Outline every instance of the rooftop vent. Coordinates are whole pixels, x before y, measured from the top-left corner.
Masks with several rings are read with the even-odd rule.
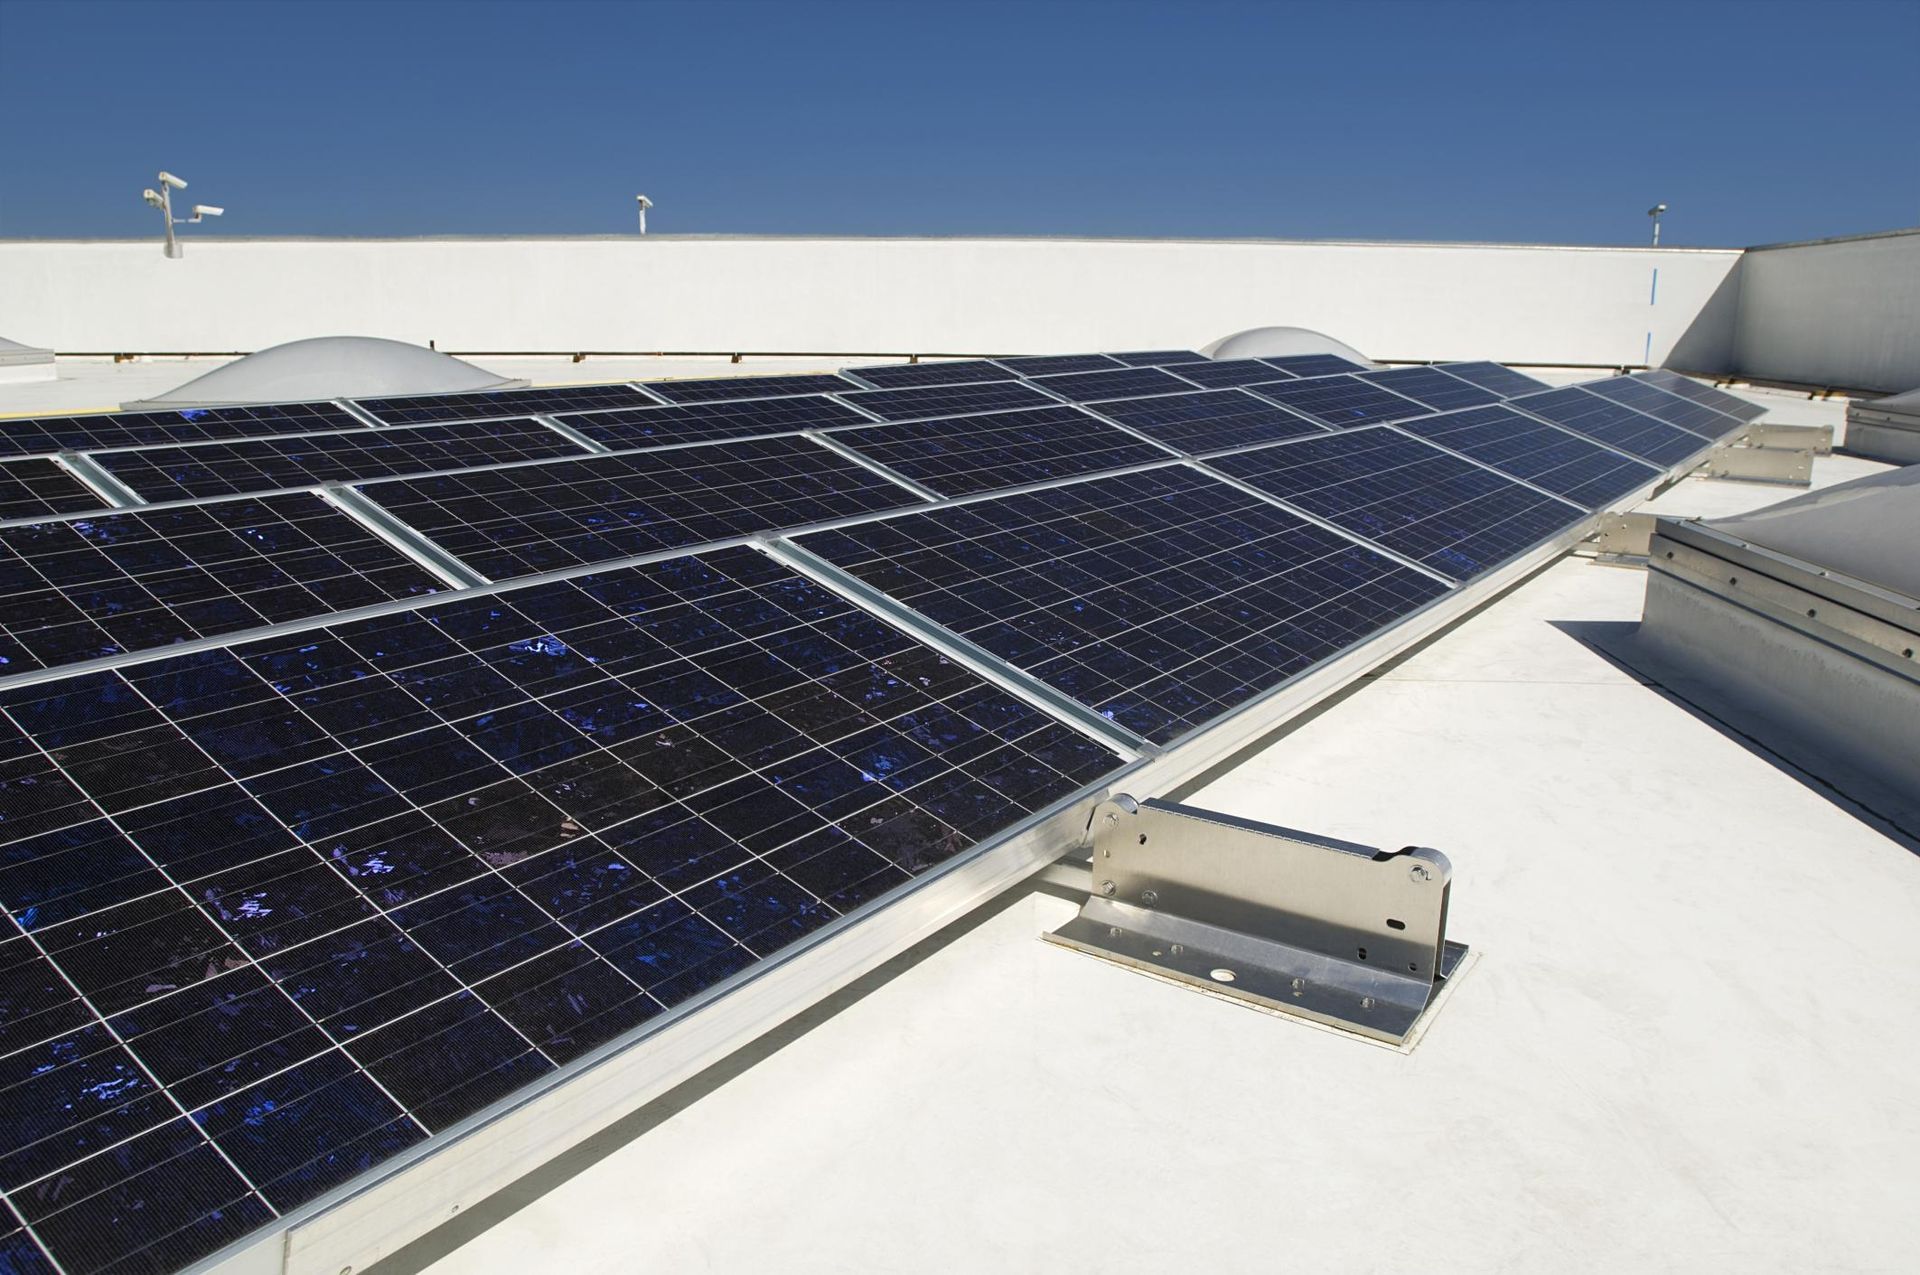
[[[1920,462],[1920,388],[1900,394],[1851,404],[1848,409],[1846,444],[1848,450],[1879,459],[1905,464]]]
[[[400,341],[362,336],[331,336],[294,341],[262,350],[189,381],[167,394],[123,405],[130,410],[205,407],[356,397],[381,397],[499,389],[526,385],[527,381],[505,378],[451,356]]]

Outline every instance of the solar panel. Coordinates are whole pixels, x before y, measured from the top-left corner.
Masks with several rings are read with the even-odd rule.
[[[1180,451],[1193,454],[1325,432],[1323,426],[1238,389],[1224,389],[1100,403],[1093,410]]]
[[[388,424],[488,419],[538,413],[600,409],[647,404],[657,400],[625,383],[592,385],[537,387],[480,392],[355,400],[357,406]]]
[[[597,442],[616,449],[634,448],[792,432],[868,421],[868,417],[824,395],[805,396],[652,406],[556,417],[560,423]]]
[[[1430,413],[1431,409],[1382,387],[1352,376],[1341,375],[1247,386],[1253,392],[1337,429],[1397,420]]]
[[[1647,381],[1623,376],[1583,383],[1581,388],[1642,412],[1707,439],[1716,439],[1741,427],[1743,421],[1664,389]]]
[[[1701,451],[1706,444],[1698,436],[1591,393],[1576,385],[1509,400],[1509,405],[1661,467],[1671,466]]]
[[[1433,367],[1414,366],[1389,369],[1362,374],[1359,379],[1383,386],[1437,411],[1446,411],[1498,402],[1501,396],[1475,384],[1450,375],[1445,371]]]
[[[1016,356],[996,358],[994,362],[1025,377],[1107,370],[1126,365],[1111,356],[1096,353],[1043,356]]]
[[[424,594],[442,587],[433,576],[322,498],[305,492],[0,527],[0,677]]]
[[[1071,401],[1081,403],[1188,391],[1192,384],[1156,366],[1035,377],[1032,383]]]
[[[1178,465],[873,521],[803,536],[798,543],[1115,722],[1153,741],[1167,743],[1288,679],[1447,591],[1439,581],[1188,467]]]
[[[21,459],[0,462],[0,519],[28,518],[99,509],[108,504],[101,495],[51,459]]]
[[[1493,392],[1502,398],[1510,398],[1550,388],[1546,383],[1490,361],[1473,361],[1439,365],[1449,374],[1471,382]]]
[[[296,403],[289,404],[41,417],[0,421],[0,454],[17,455],[210,440],[360,428],[365,422],[331,403]]]
[[[1277,378],[1273,367],[1257,359],[1247,358],[1176,366],[1170,370],[1184,379],[1207,388],[1222,388],[1274,382]]]
[[[1464,580],[1492,568],[1581,520],[1587,511],[1529,489],[1501,475],[1441,451],[1393,429],[1376,428],[1319,436],[1216,458],[1208,463],[1280,499],[1454,578]]]
[[[0,828],[0,970],[6,973],[8,1052],[0,1061],[0,1185],[66,1271],[181,1268],[614,1039],[1113,771],[1120,758],[758,553],[736,548],[544,584],[0,693],[0,753],[69,795],[28,829]]]
[[[1667,369],[1652,369],[1635,375],[1673,393],[1744,421],[1750,421],[1764,414],[1767,409],[1730,393],[1705,385]]]
[[[92,458],[134,492],[151,502],[258,492],[556,456],[585,454],[586,449],[533,419],[506,420],[397,427],[99,453]]]
[[[846,374],[868,384],[885,389],[977,383],[1014,380],[1016,374],[988,360],[975,359],[854,367],[845,369]]]
[[[1168,452],[1073,407],[1057,404],[1051,407],[835,431],[833,439],[941,494],[955,496],[1169,459]]]
[[[1107,356],[1127,366],[1172,366],[1181,364],[1207,362],[1207,356],[1191,350],[1154,350],[1113,353]]]
[[[1397,427],[1593,509],[1605,506],[1661,477],[1662,471],[1498,404],[1404,421]]]
[[[914,420],[1057,404],[1058,400],[1021,381],[1014,381],[851,392],[843,396],[845,400],[889,421]]]
[[[1308,378],[1366,370],[1366,365],[1329,354],[1306,354],[1301,355],[1274,356],[1261,358],[1263,362],[1297,377]]]
[[[902,506],[918,500],[909,490],[803,437],[787,436],[614,454],[374,483],[358,490],[492,580],[548,571]]]
[[[688,403],[836,393],[858,387],[854,382],[831,374],[793,374],[789,375],[760,375],[697,379],[681,379],[647,382],[644,386],[668,402]]]

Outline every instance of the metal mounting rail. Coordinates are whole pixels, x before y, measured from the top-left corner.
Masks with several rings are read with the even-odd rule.
[[[1390,852],[1182,805],[1115,794],[1099,804],[1091,816],[1092,892],[1076,918],[1045,937],[1054,943],[1249,1003],[1341,1028],[1388,1044],[1404,1045],[1468,948],[1444,937],[1452,868],[1443,853],[1423,847]]]

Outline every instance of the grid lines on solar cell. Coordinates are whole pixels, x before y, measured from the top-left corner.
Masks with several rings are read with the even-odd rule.
[[[1072,406],[1056,406],[835,431],[832,437],[873,460],[945,496],[957,496],[1172,458],[1167,452]]]
[[[1658,479],[1662,471],[1498,404],[1400,422],[1398,428],[1465,454],[1482,463],[1528,481],[1589,508],[1599,508]]]
[[[1446,585],[1264,501],[1181,465],[831,529],[799,538],[803,546],[1144,738],[1165,744],[1339,652],[1446,591]]]
[[[1654,417],[1707,439],[1716,439],[1740,427],[1739,420],[1646,381],[1623,376],[1582,383],[1581,388]]]
[[[0,421],[0,452],[13,455],[75,451],[362,428],[365,422],[331,403],[290,404],[46,417]]]
[[[662,405],[556,417],[559,422],[600,443],[616,449],[633,448],[791,432],[864,422],[868,418],[832,399],[817,395],[737,401]]]
[[[645,383],[646,388],[672,403],[685,403],[826,394],[857,388],[854,382],[832,374],[791,374],[665,380]]]
[[[1385,386],[1436,411],[1447,411],[1497,402],[1501,396],[1475,384],[1455,377],[1437,368],[1415,366],[1395,368],[1361,374],[1358,379]]]
[[[993,360],[996,364],[1029,378],[1048,375],[1110,370],[1125,366],[1116,359],[1103,354],[1079,354],[1020,356],[999,357]]]
[[[1339,356],[1328,354],[1307,354],[1263,357],[1262,361],[1295,377],[1310,378],[1366,370],[1363,365]]]
[[[1192,384],[1161,368],[1145,367],[1034,377],[1033,383],[1074,402],[1089,402],[1188,391]]]
[[[1019,380],[1001,382],[865,391],[858,391],[844,395],[846,400],[891,422],[1052,405],[1059,401]]]
[[[151,501],[249,493],[558,456],[586,454],[586,449],[534,420],[509,418],[495,421],[380,428],[328,434],[100,453],[93,458],[134,492]]]
[[[1248,386],[1252,392],[1339,429],[1408,418],[1429,413],[1430,408],[1355,377],[1340,375]]]
[[[1193,363],[1203,363],[1209,361],[1207,356],[1191,350],[1150,350],[1112,353],[1107,356],[1127,366],[1171,366]]]
[[[355,400],[357,406],[390,424],[486,419],[528,414],[599,409],[641,405],[657,401],[650,396],[625,384],[537,387],[480,392]]]
[[[1,1021],[0,1187],[31,1217],[64,1218],[38,1230],[71,1273],[123,1261],[180,1266],[434,1134],[1112,771],[1120,758],[764,556],[741,548],[611,571],[0,693],[0,752],[7,784],[46,787],[28,822],[0,824],[0,956],[9,1013]],[[190,1172],[190,1183],[155,1180],[162,1162]],[[137,1214],[124,1225],[101,1226],[130,1201]]]
[[[29,458],[0,461],[0,519],[27,518],[99,509],[108,504],[101,495],[51,459]]]
[[[1275,376],[1275,369],[1260,360],[1249,358],[1207,362],[1171,367],[1170,371],[1184,379],[1206,388],[1224,388],[1272,382],[1280,378]]]
[[[987,360],[975,359],[856,367],[844,369],[852,376],[872,385],[885,389],[1008,381],[1016,379],[1015,373]]]
[[[1235,388],[1100,403],[1091,410],[1116,420],[1167,445],[1191,454],[1321,433],[1326,427]]]
[[[1705,385],[1667,369],[1661,368],[1633,374],[1636,378],[1645,380],[1663,389],[1744,421],[1750,421],[1764,414],[1767,409],[1730,393]]]
[[[1439,365],[1449,374],[1471,382],[1493,392],[1502,398],[1510,398],[1550,388],[1547,384],[1491,361],[1458,362]]]
[[[1509,405],[1546,419],[1569,430],[1662,467],[1670,466],[1700,451],[1706,445],[1700,437],[1573,385],[1511,400]]]
[[[802,437],[786,436],[615,454],[369,484],[362,493],[487,576],[498,580],[903,506],[919,500],[908,489]]]
[[[1216,458],[1209,463],[1256,488],[1451,577],[1463,580],[1492,568],[1582,519],[1584,511],[1393,430],[1372,429],[1337,433]]]
[[[0,527],[0,677],[310,617],[435,591],[442,586],[430,574],[341,511],[308,492]]]

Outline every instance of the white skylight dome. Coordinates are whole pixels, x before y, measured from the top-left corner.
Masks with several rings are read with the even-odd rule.
[[[433,350],[390,339],[359,336],[329,336],[294,341],[261,350],[187,382],[167,394],[123,405],[129,409],[204,407],[356,397],[383,397],[501,389],[526,385],[524,380],[505,378],[467,362]]]
[[[1226,337],[1201,351],[1216,360],[1320,354],[1332,354],[1365,365],[1372,361],[1352,347],[1328,335],[1309,329],[1287,326],[1271,326],[1246,330]]]

